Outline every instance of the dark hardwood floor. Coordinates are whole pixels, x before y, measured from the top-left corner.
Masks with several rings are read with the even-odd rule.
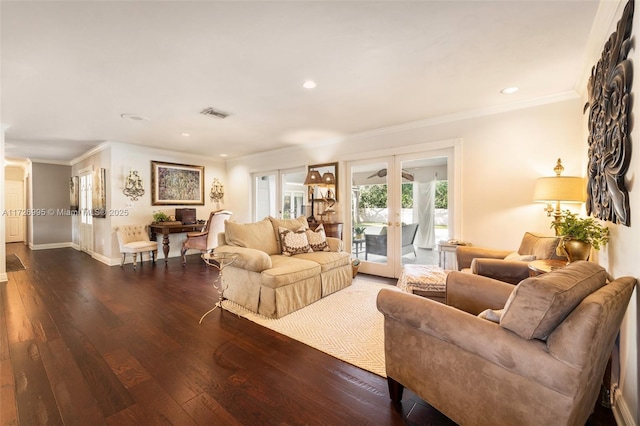
[[[390,402],[385,379],[340,361],[330,356],[229,313],[217,309],[198,324],[201,315],[212,307],[218,296],[211,284],[216,276],[215,270],[206,266],[197,255],[189,256],[186,267],[182,266],[180,258],[172,258],[166,267],[162,259],[155,266],[146,261],[134,271],[131,265],[109,267],[73,249],[31,251],[20,243],[7,244],[7,254],[17,253],[27,269],[9,273],[9,283],[0,283],[0,425],[122,425],[189,424],[226,425],[452,425],[451,421],[407,390],[399,413]],[[615,424],[608,410],[600,410],[592,425]]]

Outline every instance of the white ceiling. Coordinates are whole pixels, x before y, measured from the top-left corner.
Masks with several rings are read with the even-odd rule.
[[[155,1],[1,2],[1,123],[7,126],[5,156],[67,162],[106,140],[215,156],[224,153],[231,157],[323,140],[435,117],[515,104],[574,91],[582,75],[586,44],[598,6],[598,1],[316,1],[208,1]],[[209,106],[231,114],[224,120],[204,116],[198,113]],[[519,93],[501,96],[499,89],[519,85]],[[310,91],[300,87],[306,79],[316,80],[318,87]],[[148,117],[149,121],[134,121],[121,118],[126,113]]]

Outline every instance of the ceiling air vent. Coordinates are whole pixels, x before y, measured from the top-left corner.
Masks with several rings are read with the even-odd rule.
[[[210,107],[201,111],[201,114],[208,116],[212,116],[221,119],[227,118],[230,114],[220,111],[216,110]]]

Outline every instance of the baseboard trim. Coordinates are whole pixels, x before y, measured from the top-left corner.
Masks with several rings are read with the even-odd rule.
[[[33,250],[43,250],[50,249],[65,248],[69,248],[73,247],[73,243],[71,242],[66,242],[64,243],[60,243],[38,244],[30,244],[29,247]]]
[[[6,273],[0,273],[0,282],[8,282],[8,274]]]
[[[625,401],[619,388],[614,389],[614,403],[612,409],[617,425],[622,426],[638,426],[635,422],[634,418],[627,405]]]

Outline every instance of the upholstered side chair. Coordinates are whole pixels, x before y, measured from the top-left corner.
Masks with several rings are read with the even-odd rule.
[[[224,231],[224,222],[230,218],[232,214],[232,212],[225,210],[211,211],[209,218],[201,232],[193,232],[187,233],[187,237],[183,244],[181,251],[184,266],[186,263],[186,254],[188,250],[197,250],[201,252],[210,251],[218,246],[218,234]]]
[[[149,252],[151,261],[155,264],[155,259],[157,256],[157,242],[153,241],[150,241],[149,234],[146,226],[142,225],[123,225],[115,228],[121,254],[122,254],[121,267],[125,264],[127,253],[132,254],[134,270],[137,266],[137,256],[139,252],[140,254],[141,263],[143,261],[142,254],[145,252]]]
[[[560,256],[555,252],[561,237],[541,235],[529,232],[525,232],[517,251],[511,250],[489,248],[474,246],[458,246],[456,250],[457,264],[460,271],[467,272],[492,278],[515,285],[529,276],[528,264],[534,260],[545,260],[549,259],[566,260],[566,257]]]

